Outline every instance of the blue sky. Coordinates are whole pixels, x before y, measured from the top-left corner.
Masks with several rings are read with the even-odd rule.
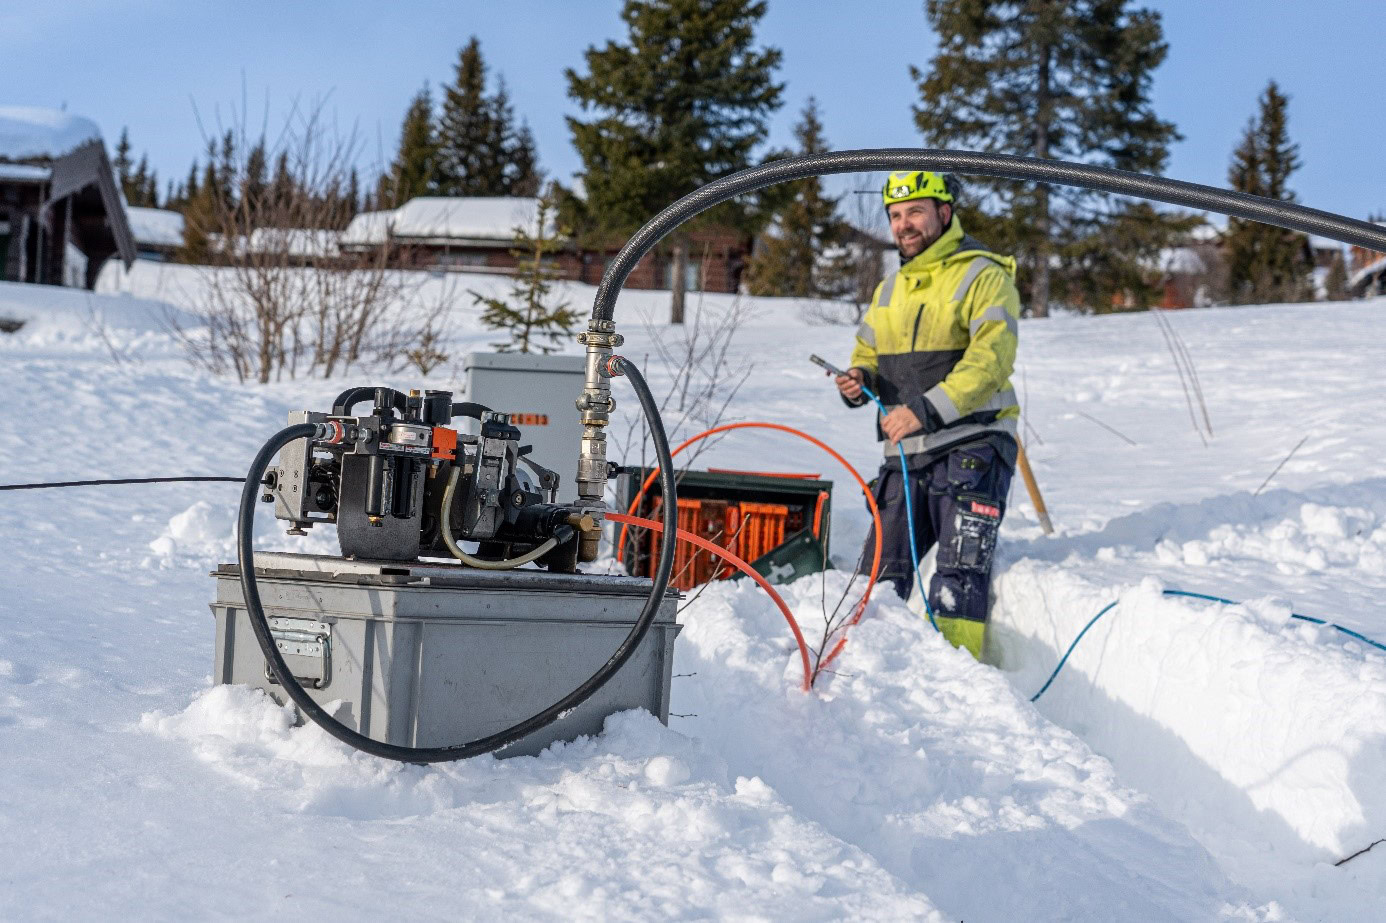
[[[268,102],[271,126],[293,99],[326,96],[340,126],[360,129],[369,163],[389,159],[407,101],[426,79],[436,86],[449,80],[458,47],[476,33],[491,68],[506,77],[517,111],[527,118],[537,138],[543,168],[564,178],[577,166],[562,116],[575,110],[566,95],[563,67],[580,65],[584,48],[622,35],[618,0],[514,0],[507,2],[239,0],[233,4],[175,0],[9,1],[0,6],[0,57],[5,75],[0,104],[62,106],[98,121],[111,144],[126,125],[137,152],[147,149],[163,180],[184,174],[202,146],[194,105],[208,127],[245,97],[257,118]],[[1361,217],[1386,210],[1386,183],[1379,169],[1386,131],[1380,83],[1386,2],[1327,0],[1313,4],[1281,0],[1148,0],[1163,15],[1171,51],[1153,84],[1157,112],[1176,123],[1185,138],[1173,148],[1169,176],[1222,185],[1229,155],[1267,80],[1274,77],[1291,95],[1291,129],[1306,164],[1292,182],[1304,203]],[[784,50],[785,107],[773,120],[771,143],[790,144],[790,127],[808,95],[819,98],[829,139],[836,148],[918,145],[909,109],[917,96],[907,66],[926,66],[935,48],[918,0],[771,0],[759,39]]]

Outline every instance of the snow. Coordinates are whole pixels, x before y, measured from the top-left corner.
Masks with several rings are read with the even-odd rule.
[[[34,107],[14,106],[0,106],[0,160],[14,161],[57,158],[90,141],[100,141],[100,130],[93,121],[58,110]]]
[[[1372,422],[1385,355],[1379,301],[1198,310],[1168,316],[1195,362],[1216,435],[1201,444],[1161,330],[1150,314],[1023,320],[1017,385],[1026,414],[1027,449],[1059,533],[1044,537],[1022,487],[1015,486],[999,549],[989,666],[949,647],[884,587],[813,695],[799,693],[797,656],[777,609],[749,582],[714,584],[681,612],[670,727],[641,712],[612,716],[603,733],[528,757],[425,767],[395,765],[353,752],[246,688],[211,687],[210,567],[231,557],[235,484],[171,485],[1,494],[0,703],[0,917],[432,916],[611,919],[658,918],[1032,920],[1371,920],[1386,897],[1383,846],[1337,868],[1332,863],[1386,834],[1386,654],[1289,613],[1325,618],[1386,641],[1386,480],[1377,475],[1386,437]],[[103,272],[96,294],[0,283],[0,315],[27,320],[0,343],[9,391],[0,429],[0,482],[148,474],[235,474],[290,409],[321,408],[347,383],[457,388],[461,356],[492,341],[469,297],[456,300],[448,362],[428,378],[359,368],[347,379],[243,386],[190,369],[162,327],[197,295],[198,268],[137,262],[129,273]],[[752,310],[729,354],[751,370],[732,415],[796,425],[826,440],[869,476],[879,459],[866,412],[849,413],[806,355],[845,356],[852,329],[805,324],[806,302],[748,298]],[[707,450],[697,466],[818,471],[835,480],[833,562],[850,571],[868,518],[844,476],[782,434],[740,430]],[[653,345],[679,334],[643,319],[667,312],[667,292],[626,292],[615,317],[657,391],[672,380]],[[849,578],[838,568],[782,588],[811,640]],[[629,452],[635,402],[620,384],[610,454]],[[259,546],[330,553],[330,534],[290,540],[266,521]],[[1080,628],[1114,599],[1041,700],[1029,702]],[[1176,587],[1245,601],[1234,607],[1161,595]],[[689,313],[726,311],[732,296],[692,295]],[[701,429],[695,413],[669,413],[675,441]],[[593,288],[566,284],[559,295],[590,304]]]
[[[394,210],[362,213],[354,218],[342,235],[342,244],[359,246],[378,245],[390,238],[405,239],[414,243],[510,243],[518,226],[532,232],[536,224],[539,200],[531,197],[419,197]],[[548,233],[554,234],[553,219],[550,215]]]
[[[171,210],[145,207],[127,206],[126,211],[127,219],[137,244],[177,248],[183,245],[184,218],[182,214]]]

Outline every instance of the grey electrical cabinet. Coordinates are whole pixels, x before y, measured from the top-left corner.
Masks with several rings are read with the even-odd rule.
[[[522,434],[522,443],[534,445],[530,457],[542,465],[557,472],[561,478],[558,499],[561,503],[577,499],[575,482],[581,434],[575,403],[583,387],[585,358],[580,355],[548,355],[474,352],[465,356],[466,400],[482,404],[496,411],[513,414]]]
[[[336,703],[334,715],[355,730],[388,743],[419,747],[455,745],[498,732],[559,701],[605,664],[635,623],[652,586],[648,579],[611,575],[562,574],[526,569],[495,572],[442,563],[370,562],[302,554],[255,553],[255,566],[266,617],[286,664],[311,697],[323,704]],[[560,719],[499,752],[500,756],[533,755],[555,741],[600,733],[607,715],[642,707],[667,724],[675,637],[677,592],[670,590],[637,650],[606,684]],[[215,683],[244,684],[263,690],[282,703],[288,698],[268,673],[245,608],[236,564],[223,564],[215,571],[216,597],[211,607],[216,621]]]

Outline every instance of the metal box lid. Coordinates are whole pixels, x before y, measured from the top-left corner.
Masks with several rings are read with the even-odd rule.
[[[498,353],[486,352],[473,352],[466,355],[463,362],[464,373],[474,369],[486,369],[540,373],[582,374],[585,366],[585,357],[581,355],[551,355],[511,352]]]

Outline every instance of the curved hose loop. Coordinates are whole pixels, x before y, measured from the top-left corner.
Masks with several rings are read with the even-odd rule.
[[[711,553],[736,567],[758,584],[771,598],[783,615],[793,634],[799,651],[803,673],[801,689],[805,692],[810,692],[816,672],[811,668],[808,647],[799,625],[788,605],[769,582],[745,561],[728,550],[687,530],[678,529],[676,535],[678,540],[687,542]],[[657,521],[624,514],[608,512],[605,517],[610,521],[652,529],[657,532],[663,532],[664,526]]]
[[[843,626],[843,635],[828,655],[820,660],[813,672],[813,681],[841,651],[846,643],[846,629],[857,625],[863,616],[879,573],[883,529],[878,507],[868,484],[856,469],[842,455],[820,440],[799,430],[782,424],[754,421],[745,421],[717,427],[692,436],[673,450],[670,456],[676,456],[690,446],[710,436],[738,429],[757,428],[785,432],[799,437],[817,446],[843,466],[859,485],[872,515],[875,539],[872,563],[866,587],[854,613]],[[626,516],[633,517],[644,494],[662,472],[658,468],[649,474],[633,499]],[[622,528],[617,544],[617,561],[623,560],[628,522]]]
[[[509,559],[489,560],[478,558],[463,551],[456,541],[452,528],[451,513],[457,484],[460,478],[461,468],[454,464],[442,499],[441,530],[446,546],[460,562],[475,568],[485,570],[504,570],[513,569],[534,561],[553,550],[561,542],[571,537],[572,529],[567,526],[561,527],[556,534],[528,552]]]
[[[297,424],[281,430],[269,439],[252,461],[241,498],[237,524],[237,552],[244,603],[254,633],[272,675],[303,714],[336,739],[372,755],[403,762],[429,763],[459,760],[500,749],[555,721],[599,689],[624,665],[643,640],[663,600],[674,563],[675,541],[663,540],[649,596],[632,629],[604,665],[578,687],[548,708],[506,729],[466,743],[443,747],[408,747],[378,741],[344,725],[314,701],[293,676],[275,644],[266,619],[253,566],[253,535],[254,515],[263,476],[271,460],[284,447],[298,439],[315,437],[318,429],[312,424]],[[666,473],[661,479],[661,489],[674,498],[677,489],[667,440],[655,400],[639,370],[625,358],[618,358],[622,372],[630,379],[650,424],[654,449]],[[671,504],[663,517],[666,533],[677,533],[676,504]]]
[[[377,388],[368,386],[356,386],[343,391],[332,402],[333,415],[349,415],[355,404],[365,399],[374,397]],[[406,409],[407,396],[401,392],[391,388],[383,388],[391,394],[392,407],[402,412]]]
[[[641,258],[678,226],[709,209],[731,199],[777,183],[833,174],[922,169],[1077,187],[1209,211],[1268,224],[1386,252],[1386,228],[1301,205],[1210,186],[1092,165],[1020,156],[945,149],[890,148],[841,151],[790,158],[743,170],[705,185],[668,206],[635,233],[608,266],[597,291],[591,317],[594,325],[612,320],[617,295]]]

